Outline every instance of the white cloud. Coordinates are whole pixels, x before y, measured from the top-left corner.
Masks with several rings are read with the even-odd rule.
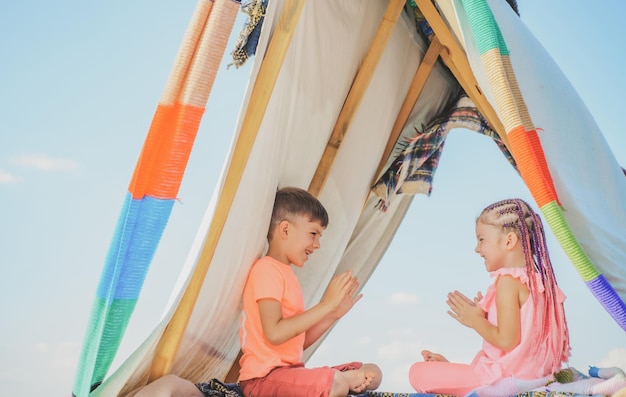
[[[400,328],[390,328],[386,331],[390,339],[396,340],[397,339],[402,338],[410,340],[416,338],[417,338],[417,336],[414,329],[409,327],[404,327]]]
[[[626,348],[614,348],[608,352],[607,356],[602,359],[597,365],[600,368],[604,368],[617,367],[622,369],[626,372]]]
[[[409,392],[413,390],[408,381],[408,373],[409,369],[413,363],[422,360],[420,352],[423,348],[422,344],[414,333],[404,330],[389,331],[388,335],[390,341],[380,345],[377,349],[377,358],[375,362],[383,369],[383,382],[379,390],[391,392]]]
[[[30,350],[35,353],[47,353],[49,350],[49,346],[46,344],[42,342],[30,346]]]
[[[58,343],[38,342],[25,346],[12,346],[9,352],[13,354],[12,358],[0,363],[0,384],[3,390],[1,395],[18,395],[23,394],[24,384],[32,383],[33,379],[46,385],[46,394],[53,396],[67,395],[72,387],[76,371],[81,345],[75,342],[64,342]]]
[[[408,378],[409,369],[414,362],[419,361],[419,359],[409,360],[401,362],[388,363],[383,370],[383,381],[380,388],[378,390],[383,392],[402,393],[416,393],[410,385]]]
[[[357,337],[355,340],[355,344],[360,345],[369,345],[372,343],[373,339],[372,337],[368,335],[364,335],[364,336]]]
[[[12,159],[12,164],[24,167],[33,168],[44,171],[76,171],[78,168],[78,163],[71,159],[50,157],[44,154],[23,154]]]
[[[407,338],[404,339],[398,338],[390,340],[388,343],[382,344],[377,348],[377,356],[381,359],[390,362],[396,362],[408,359],[416,361],[420,357],[420,353],[423,348],[422,344],[418,341]]]
[[[0,184],[7,184],[21,182],[22,178],[18,176],[12,174],[2,169],[0,169]]]
[[[418,299],[416,295],[411,294],[403,292],[396,292],[391,295],[388,300],[388,303],[391,304],[403,305],[406,304],[414,304],[418,303]]]

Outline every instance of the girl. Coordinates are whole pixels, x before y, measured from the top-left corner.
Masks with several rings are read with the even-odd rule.
[[[570,352],[569,337],[563,306],[565,296],[557,285],[547,249],[542,223],[538,215],[522,199],[511,199],[498,202],[485,208],[475,222],[477,243],[475,250],[484,260],[486,269],[494,280],[484,296],[479,292],[473,301],[457,291],[448,294],[449,314],[462,324],[475,330],[483,339],[483,347],[469,365],[449,362],[441,355],[426,350],[421,353],[425,361],[414,363],[409,372],[410,383],[418,392],[450,394],[463,396],[481,386],[490,385],[503,378],[538,379],[558,371],[562,363],[566,362]]]

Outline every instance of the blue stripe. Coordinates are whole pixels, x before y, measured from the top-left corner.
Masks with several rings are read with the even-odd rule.
[[[133,300],[138,298],[149,267],[170,215],[175,200],[171,199],[165,200],[146,197],[140,200],[133,200],[131,194],[127,193],[126,197],[106,259],[97,294],[98,298],[102,299],[109,304],[115,299]]]

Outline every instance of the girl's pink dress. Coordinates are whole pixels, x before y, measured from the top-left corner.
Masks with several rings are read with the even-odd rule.
[[[469,365],[449,362],[415,362],[409,372],[409,382],[420,393],[442,393],[456,395],[464,395],[481,386],[490,385],[502,379],[509,377],[520,379],[538,379],[558,371],[569,355],[569,342],[566,326],[562,326],[564,319],[557,321],[551,315],[547,317],[544,325],[547,329],[546,338],[541,337],[542,332],[537,329],[536,324],[544,315],[545,288],[538,274],[534,273],[536,290],[534,299],[532,293],[520,309],[521,323],[521,333],[520,344],[508,353],[485,341],[482,348]],[[494,280],[478,305],[487,313],[487,320],[497,326],[496,293],[495,284],[500,276],[509,275],[518,279],[528,287],[530,283],[526,268],[502,268],[489,274]],[[561,305],[566,298],[563,293],[555,284],[556,304]]]
[[[521,336],[519,345],[508,353],[483,340],[483,349],[478,352],[472,363],[480,379],[482,384],[490,384],[507,377],[513,377],[521,379],[536,379],[544,377],[560,369],[562,362],[566,361],[570,349],[566,349],[562,357],[555,357],[562,348],[556,343],[562,343],[567,337],[565,329],[555,329],[556,325],[549,321],[544,326],[550,328],[547,339],[543,341],[537,340],[541,337],[536,328],[536,321],[544,317],[543,308],[544,293],[545,289],[538,273],[531,273],[536,278],[537,294],[531,294],[520,310],[521,322]],[[485,295],[479,304],[486,313],[488,321],[493,324],[497,324],[496,296],[495,284],[501,275],[509,275],[518,279],[527,286],[529,286],[529,280],[526,268],[502,268],[489,274],[495,281],[489,287]],[[559,287],[555,285],[557,304],[562,304],[566,297]],[[537,345],[537,350],[533,353],[533,344]],[[533,299],[540,300],[534,303]]]

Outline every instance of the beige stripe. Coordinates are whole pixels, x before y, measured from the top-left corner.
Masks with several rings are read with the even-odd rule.
[[[517,105],[517,111],[521,120],[526,131],[531,131],[535,129],[529,112],[523,97],[517,81],[516,76],[511,63],[509,56],[502,58],[504,68],[506,73],[509,78],[509,87]]]
[[[175,103],[182,89],[187,72],[190,67],[193,56],[196,51],[197,46],[212,9],[213,1],[209,0],[199,0],[195,9],[180,47],[160,101],[161,104],[167,105],[171,105]]]
[[[481,56],[482,60],[487,72],[490,83],[493,88],[493,92],[497,108],[499,109],[501,119],[505,127],[507,134],[514,128],[521,125],[521,119],[518,114],[514,98],[511,94],[505,70],[501,63],[502,58],[499,53],[499,49],[495,48],[488,51]]]
[[[190,70],[179,101],[184,104],[200,107],[205,107],[224,53],[238,12],[240,7],[239,3],[231,0],[216,0],[211,11],[207,25],[202,34],[198,48],[193,58]]]

